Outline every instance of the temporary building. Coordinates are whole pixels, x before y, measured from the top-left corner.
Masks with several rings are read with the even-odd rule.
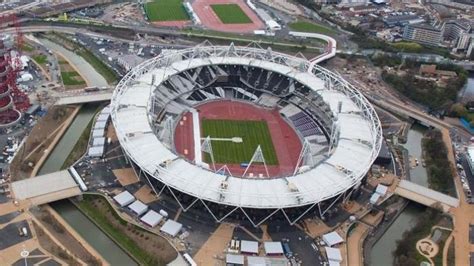
[[[342,256],[340,250],[336,248],[326,247],[325,248],[326,254],[329,261],[340,262],[342,261]]]
[[[102,137],[104,136],[104,130],[99,129],[97,130],[93,130],[92,132],[92,136],[93,138]]]
[[[227,254],[226,257],[226,265],[244,265],[244,257],[243,255]]]
[[[88,151],[88,156],[91,157],[102,157],[103,155],[104,150],[104,146],[93,146],[95,147],[90,147]]]
[[[161,227],[160,232],[161,232],[165,233],[173,237],[174,237],[179,233],[182,228],[182,224],[170,219],[165,222],[165,224]]]
[[[135,201],[135,197],[129,192],[128,191],[124,191],[114,197],[112,198],[122,207],[126,206],[130,204],[134,201]]]
[[[247,262],[248,266],[266,266],[266,259],[264,257],[248,256],[247,258]]]
[[[326,245],[330,247],[332,246],[343,242],[343,238],[336,232],[335,231],[330,233],[329,233],[322,236],[322,240],[326,243]]]
[[[242,253],[251,254],[258,254],[258,242],[254,241],[241,240],[241,251]]]
[[[264,247],[266,256],[267,255],[283,255],[284,253],[283,248],[281,242],[264,242]]]
[[[143,214],[148,210],[148,206],[139,200],[137,200],[128,206],[130,210],[135,213],[135,214],[139,216]]]
[[[153,210],[149,210],[144,216],[140,218],[141,221],[151,227],[154,227],[160,223],[163,218],[163,216]]]
[[[369,204],[376,204],[379,198],[380,198],[380,194],[376,193],[374,193],[370,198],[369,202],[371,203]]]
[[[106,126],[107,121],[97,121],[94,126],[94,130],[100,129],[104,129]]]
[[[383,197],[387,193],[388,187],[384,185],[378,184],[376,188],[375,193],[376,193]]]
[[[97,118],[97,121],[107,121],[109,117],[109,114],[105,113],[101,113]]]
[[[103,137],[99,137],[97,138],[93,138],[93,144],[91,145],[96,146],[103,146],[105,143],[105,138]]]

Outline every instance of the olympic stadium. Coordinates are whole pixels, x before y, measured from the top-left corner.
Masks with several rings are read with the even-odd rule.
[[[129,72],[117,85],[111,100],[113,125],[124,153],[140,178],[148,182],[156,194],[175,200],[184,212],[192,209],[205,210],[217,223],[226,219],[247,220],[256,226],[268,220],[283,219],[293,224],[307,215],[323,216],[335,203],[345,200],[358,188],[378,155],[382,142],[382,134],[380,122],[372,106],[361,93],[339,75],[312,63],[305,58],[284,54],[252,45],[241,47],[231,45],[225,46],[202,45],[186,49],[168,52],[144,62]]]

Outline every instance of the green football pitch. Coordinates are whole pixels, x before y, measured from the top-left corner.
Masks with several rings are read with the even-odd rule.
[[[225,164],[234,164],[249,163],[259,144],[261,148],[267,165],[278,165],[278,160],[266,121],[251,121],[229,120],[221,120],[203,119],[201,123],[202,129],[202,138],[209,136],[211,140],[211,144],[215,162]],[[231,141],[219,140],[212,140],[215,138],[229,139],[235,137],[242,138],[243,142],[237,143]],[[209,163],[211,162],[209,154],[205,153],[204,160]]]
[[[216,15],[217,15],[222,23],[227,24],[239,24],[252,23],[252,21],[245,13],[240,7],[238,4],[212,4],[211,7]]]
[[[189,20],[189,17],[183,5],[183,0],[152,0],[152,1],[145,3],[145,11],[147,16],[150,21],[178,21]]]

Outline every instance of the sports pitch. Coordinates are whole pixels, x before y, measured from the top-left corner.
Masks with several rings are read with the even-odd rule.
[[[258,145],[260,145],[267,165],[278,165],[278,161],[269,130],[266,121],[251,121],[229,120],[219,120],[203,119],[201,122],[203,137],[211,136],[211,144],[215,162],[225,164],[234,164],[249,163]],[[241,143],[235,143],[230,141],[212,140],[212,138],[232,138],[239,137],[244,141]],[[204,160],[209,163],[211,162],[209,154],[205,153]]]
[[[189,20],[188,15],[183,5],[183,0],[152,0],[152,1],[145,3],[145,11],[147,16],[150,21],[180,21]]]
[[[211,7],[214,12],[218,17],[222,23],[227,24],[241,24],[252,23],[252,21],[245,13],[240,7],[238,4],[212,4]]]

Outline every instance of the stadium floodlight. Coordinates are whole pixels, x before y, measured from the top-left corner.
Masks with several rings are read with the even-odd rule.
[[[210,136],[207,136],[204,140],[201,145],[201,151],[209,154],[210,156],[211,161],[213,168],[213,169],[216,173],[216,170],[214,158],[212,147],[211,140]]]
[[[263,153],[263,152],[260,145],[258,145],[252,157],[243,174],[243,176],[245,176],[251,165],[256,162],[259,162],[264,164],[265,169],[267,177],[268,179],[269,175],[268,169],[267,167]]]
[[[307,165],[313,166],[314,164],[313,155],[312,157],[312,152],[310,144],[307,139],[304,139],[303,144],[302,150],[301,151],[297,162],[295,168],[293,175],[296,175],[298,171],[300,168],[300,163],[302,166]]]

